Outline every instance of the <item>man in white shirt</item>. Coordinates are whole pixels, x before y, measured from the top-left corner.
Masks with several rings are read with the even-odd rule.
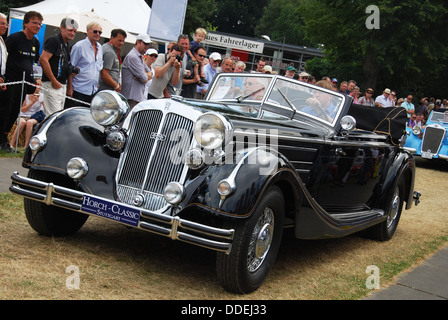
[[[375,102],[379,103],[380,107],[384,107],[382,108],[389,107],[393,107],[392,102],[389,98],[391,92],[390,89],[386,88],[383,92],[383,94],[379,96],[375,99]]]
[[[79,100],[89,103],[98,90],[98,83],[100,71],[103,69],[103,56],[102,47],[98,41],[100,39],[102,32],[102,28],[97,22],[92,22],[87,25],[87,37],[83,40],[79,41],[72,47],[71,54],[71,61],[72,65],[79,68],[79,74],[73,76],[72,84],[70,87],[70,81],[68,82],[67,91],[67,95]]]

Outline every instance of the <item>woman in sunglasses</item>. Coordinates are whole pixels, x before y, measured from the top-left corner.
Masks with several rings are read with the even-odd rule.
[[[373,107],[375,103],[374,99],[372,97],[374,92],[373,89],[369,88],[366,91],[364,96],[360,98],[359,97],[358,104]]]

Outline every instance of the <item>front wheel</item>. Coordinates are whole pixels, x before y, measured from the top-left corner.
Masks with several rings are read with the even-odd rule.
[[[263,282],[266,278],[274,263],[280,246],[283,231],[284,219],[284,200],[283,195],[280,189],[276,187],[271,187],[263,196],[254,213],[246,220],[241,221],[235,220],[226,227],[235,229],[235,235],[230,254],[218,253],[216,266],[218,278],[223,287],[230,292],[245,294],[255,291]]]
[[[60,236],[68,236],[78,231],[85,223],[89,215],[87,215],[51,205],[25,198],[24,203],[25,214],[30,225],[35,231],[42,235],[59,237]],[[52,182],[56,185],[71,188],[75,188],[73,181],[71,181],[62,176],[42,171],[30,169],[27,177],[46,182]]]

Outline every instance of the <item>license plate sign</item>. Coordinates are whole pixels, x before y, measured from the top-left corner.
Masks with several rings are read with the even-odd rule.
[[[433,158],[433,154],[429,152],[422,152],[422,156],[421,154],[422,157],[427,159],[431,159]]]
[[[95,197],[88,195],[84,195],[82,203],[82,210],[87,213],[95,215],[128,225],[135,227],[137,227],[139,222],[140,216],[140,210],[134,208],[123,204],[119,204]]]

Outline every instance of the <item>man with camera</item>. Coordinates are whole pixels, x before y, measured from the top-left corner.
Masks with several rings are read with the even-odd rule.
[[[122,86],[121,93],[126,97],[131,108],[140,102],[146,99],[146,97],[144,97],[145,85],[151,78],[152,74],[149,68],[143,60],[143,56],[149,48],[152,42],[149,35],[145,34],[139,34],[135,45],[125,58],[122,65]]]
[[[65,97],[67,89],[67,83],[69,80],[69,75],[78,71],[70,64],[70,52],[68,46],[68,42],[74,39],[78,28],[78,23],[74,20],[70,18],[63,18],[60,24],[60,33],[49,38],[45,41],[42,53],[39,60],[43,71],[42,80],[42,87],[44,90],[44,103],[47,116],[64,108]]]
[[[180,78],[180,71],[182,62],[182,58],[183,48],[178,44],[174,44],[168,54],[159,54],[158,58],[153,64],[155,72],[155,76],[153,77],[152,82],[148,90],[148,99],[158,99],[164,97],[163,92],[167,85],[170,81],[175,86],[179,82]]]

